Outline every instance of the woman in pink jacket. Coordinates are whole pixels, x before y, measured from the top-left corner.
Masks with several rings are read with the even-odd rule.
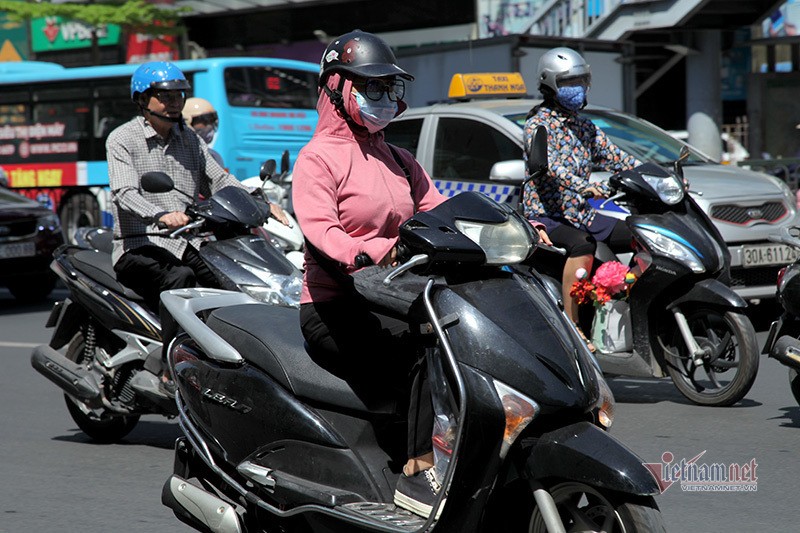
[[[365,301],[357,294],[348,275],[367,265],[391,266],[396,263],[399,225],[415,213],[433,208],[445,199],[436,189],[432,181],[408,151],[387,145],[382,129],[407,107],[403,99],[406,81],[414,78],[396,65],[396,58],[387,44],[375,35],[357,30],[335,39],[326,49],[321,62],[318,126],[310,142],[301,150],[293,174],[293,206],[307,242],[300,316],[302,332],[315,355],[335,367],[344,368],[349,382],[376,382],[385,389],[386,382],[406,375],[417,354],[386,330],[378,317],[368,311]],[[395,493],[395,504],[427,517],[439,487],[433,476],[431,433],[433,416],[427,382],[421,374],[416,374],[409,411],[408,458]],[[393,365],[398,369],[394,373],[383,370]]]

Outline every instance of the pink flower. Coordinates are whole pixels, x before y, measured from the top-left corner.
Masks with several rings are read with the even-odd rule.
[[[615,261],[611,262],[603,263],[597,270],[591,281],[598,289],[601,288],[609,295],[614,295],[626,289],[625,277],[629,270],[625,265]]]

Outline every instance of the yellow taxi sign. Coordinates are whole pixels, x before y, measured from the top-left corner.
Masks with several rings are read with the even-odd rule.
[[[528,93],[522,75],[516,71],[512,73],[480,73],[464,74],[458,73],[453,75],[448,92],[448,96],[455,99],[479,96],[523,96]]]

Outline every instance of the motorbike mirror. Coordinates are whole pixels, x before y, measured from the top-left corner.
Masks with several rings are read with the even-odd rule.
[[[263,182],[271,178],[275,173],[277,166],[275,159],[269,159],[263,163],[260,169],[260,177]]]
[[[535,130],[532,137],[530,149],[528,156],[527,166],[529,177],[532,179],[539,177],[548,170],[547,147],[547,132],[544,126],[538,126]]]
[[[160,171],[153,171],[142,174],[140,182],[143,189],[148,192],[153,193],[163,193],[172,191],[174,188],[174,182],[168,174]]]
[[[289,151],[285,150],[282,154],[281,158],[281,162],[280,169],[282,175],[288,173],[290,165],[290,158]]]
[[[687,146],[683,146],[680,151],[678,159],[674,162],[674,170],[676,175],[685,183],[685,179],[683,171],[683,163],[690,157],[690,152]]]

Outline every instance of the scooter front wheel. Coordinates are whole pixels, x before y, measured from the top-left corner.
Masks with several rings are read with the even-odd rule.
[[[90,409],[77,399],[65,394],[65,401],[71,417],[81,430],[94,441],[101,443],[116,443],[133,430],[139,420],[139,416],[113,416],[101,409]],[[85,350],[85,340],[82,333],[77,333],[71,342],[65,355],[71,361],[82,363],[86,357]]]
[[[667,370],[676,387],[686,398],[700,405],[711,406],[730,406],[743,399],[753,385],[758,371],[759,355],[755,331],[749,319],[743,313],[700,308],[687,312],[686,317],[692,336],[705,353],[699,365],[695,363],[679,331],[674,332],[670,347],[666,350]]]
[[[661,513],[652,497],[641,497],[609,492],[578,482],[565,482],[554,486],[549,490],[566,531],[611,531],[629,533],[662,532],[666,530]],[[537,506],[533,511],[527,533],[547,533],[547,528],[540,510]]]

